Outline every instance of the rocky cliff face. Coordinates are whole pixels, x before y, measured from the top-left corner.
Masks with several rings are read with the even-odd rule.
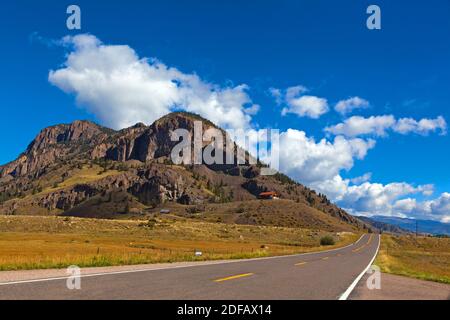
[[[362,226],[359,221],[331,203],[326,198],[280,174],[273,176],[261,176],[258,166],[244,165],[215,165],[175,166],[169,159],[172,148],[178,143],[170,139],[171,131],[181,128],[187,129],[193,137],[194,121],[200,120],[204,131],[215,126],[210,122],[195,115],[180,112],[169,114],[150,125],[138,124],[132,127],[118,131],[105,128],[88,121],[76,121],[71,124],[53,126],[42,130],[18,159],[0,168],[0,214],[69,214],[79,215],[86,211],[91,216],[96,216],[95,212],[102,212],[101,217],[129,211],[131,206],[141,210],[163,203],[171,202],[186,205],[219,202],[254,200],[261,191],[276,191],[285,199],[291,199],[308,206],[315,208],[351,225]]]
[[[202,121],[202,128],[203,132],[214,126],[211,122],[196,116],[185,113],[173,113],[158,120],[148,127],[143,124],[138,124],[132,127],[117,131],[102,127],[89,121],[76,121],[71,124],[65,124],[49,127],[42,130],[30,144],[25,152],[15,161],[0,167],[0,178],[4,178],[9,175],[14,178],[31,175],[37,178],[42,171],[56,161],[67,161],[73,159],[84,159],[93,160],[103,158],[107,160],[122,162],[133,160],[148,162],[162,157],[169,158],[172,148],[179,142],[171,140],[170,136],[171,132],[177,129],[187,129],[193,137],[194,121],[198,120]]]
[[[43,169],[59,159],[66,159],[72,154],[78,154],[82,152],[83,148],[90,148],[99,142],[104,141],[112,130],[101,127],[88,121],[76,121],[70,124],[65,124],[49,127],[42,130],[30,144],[24,153],[16,160],[0,168],[0,179],[8,175],[15,177],[19,177],[28,175],[37,176]]]

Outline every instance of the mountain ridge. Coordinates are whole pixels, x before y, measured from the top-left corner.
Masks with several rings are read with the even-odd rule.
[[[79,121],[44,128],[17,159],[0,167],[0,214],[36,214],[79,215],[82,210],[92,217],[112,217],[134,213],[142,213],[167,203],[173,203],[183,206],[196,206],[208,203],[223,203],[256,200],[261,191],[275,191],[284,199],[297,203],[300,211],[307,211],[314,215],[315,210],[325,213],[335,219],[356,228],[368,228],[365,224],[333,204],[327,198],[279,173],[272,176],[260,176],[261,164],[251,165],[247,154],[244,165],[174,165],[170,159],[170,151],[179,142],[170,140],[169,134],[172,130],[183,128],[192,133],[195,121],[202,121],[203,130],[213,127],[222,130],[210,121],[192,113],[176,112],[162,117],[148,126],[141,123],[118,131],[110,129],[89,121]],[[292,215],[298,217],[293,205]],[[235,158],[238,147],[234,144]],[[311,207],[312,211],[304,208]]]
[[[427,233],[425,234],[442,235],[450,235],[450,223],[445,223],[437,221],[431,220],[416,219],[395,217],[379,216],[370,217],[372,220],[390,224],[401,228],[410,232],[416,233],[416,221],[417,223],[417,230],[420,234]]]

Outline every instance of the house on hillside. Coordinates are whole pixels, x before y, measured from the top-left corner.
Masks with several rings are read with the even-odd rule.
[[[259,199],[263,199],[267,200],[278,199],[279,197],[278,193],[273,191],[268,191],[270,192],[261,192],[258,196]]]

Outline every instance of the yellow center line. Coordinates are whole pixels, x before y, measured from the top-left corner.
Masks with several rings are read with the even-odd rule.
[[[372,239],[372,236],[374,235],[371,234],[368,240],[367,245],[370,244],[370,243]]]
[[[246,274],[241,274],[227,277],[214,280],[214,282],[221,282],[229,280],[231,280],[235,279],[249,276],[254,275],[254,273],[244,273]]]
[[[330,258],[328,257],[323,257],[322,260],[326,260]]]
[[[307,262],[302,262],[295,264],[295,266],[299,266],[307,264]]]
[[[358,248],[357,248],[351,251],[356,252],[362,249],[366,246],[369,245],[372,239],[372,236],[374,235],[370,235],[367,243]]]

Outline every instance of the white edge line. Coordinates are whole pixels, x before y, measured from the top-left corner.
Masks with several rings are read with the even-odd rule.
[[[368,265],[358,276],[347,289],[339,298],[339,300],[347,300],[349,296],[352,292],[358,283],[364,275],[369,269],[374,261],[378,253],[381,241],[381,235],[378,235],[378,244],[377,249],[373,257]]]
[[[133,270],[116,271],[100,273],[95,273],[83,275],[80,275],[80,278],[83,278],[99,276],[112,275],[143,272],[151,271],[164,270],[194,267],[207,266],[212,265],[232,263],[243,262],[266,260],[271,259],[293,257],[313,254],[317,254],[339,250],[341,250],[357,244],[363,238],[365,234],[363,234],[357,241],[346,246],[338,248],[328,250],[313,252],[302,253],[298,254],[277,256],[256,258],[244,259],[240,259],[225,261],[220,261],[216,262],[212,261],[204,261],[208,263],[164,267],[156,268],[139,269]],[[0,286],[19,284],[61,280],[67,279],[71,276],[63,276],[61,277],[57,277],[36,279],[16,281],[4,282],[0,283]]]

